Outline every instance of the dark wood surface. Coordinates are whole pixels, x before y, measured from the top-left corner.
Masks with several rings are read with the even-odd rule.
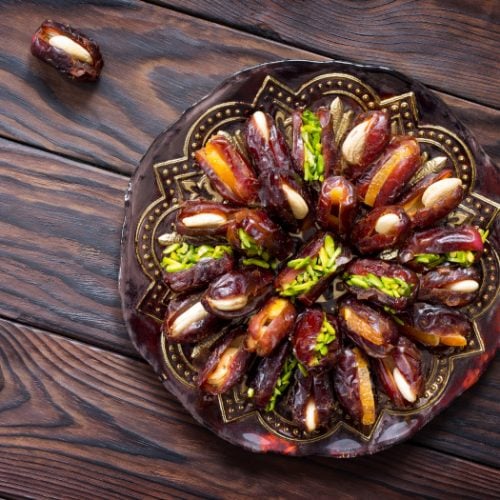
[[[434,87],[467,126],[497,164],[500,159],[498,89],[500,37],[495,2],[366,2],[363,8],[356,2],[157,2],[122,1],[90,2],[52,0],[43,2],[3,1],[0,5],[0,277],[0,387],[0,494],[7,497],[98,498],[149,497],[328,496],[372,498],[416,495],[434,497],[495,497],[500,489],[499,460],[500,367],[496,361],[478,383],[409,442],[372,457],[344,461],[251,455],[221,441],[196,423],[164,389],[134,351],[122,322],[117,284],[124,193],[131,173],[153,139],[187,108],[233,72],[257,63],[285,58],[319,59],[330,56],[389,64]],[[107,64],[99,84],[82,86],[68,81],[29,55],[29,37],[43,19],[50,17],[72,23],[99,40]]]

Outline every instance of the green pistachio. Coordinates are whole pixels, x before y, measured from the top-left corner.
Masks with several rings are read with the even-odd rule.
[[[370,272],[365,275],[344,274],[343,278],[348,285],[366,289],[371,288],[375,288],[392,297],[398,298],[411,296],[413,285],[406,283],[402,278],[382,276],[384,277],[379,277]]]
[[[207,245],[195,246],[189,244],[185,243],[175,243],[167,247],[163,252],[163,257],[160,265],[169,273],[177,272],[189,269],[202,260],[209,259],[217,259],[221,258],[226,254],[231,254],[233,250],[228,246],[223,245],[211,246]]]
[[[302,121],[301,134],[304,144],[304,178],[307,182],[316,180],[323,181],[325,168],[324,165],[324,159],[322,154],[321,137],[321,125],[317,116],[311,110],[305,110],[302,114]]]
[[[265,408],[265,411],[268,412],[273,411],[280,396],[282,396],[290,384],[293,373],[298,364],[297,359],[293,356],[288,358],[283,367],[277,382],[274,388],[273,394]]]

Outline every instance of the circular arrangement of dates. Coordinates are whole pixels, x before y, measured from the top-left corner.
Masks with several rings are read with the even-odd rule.
[[[291,61],[258,67],[234,77],[182,117],[177,124],[159,137],[143,160],[128,194],[120,285],[127,324],[134,343],[165,383],[197,419],[226,439],[254,451],[345,456],[372,453],[410,436],[478,378],[496,349],[495,300],[498,278],[494,205],[478,178],[495,167],[434,95],[403,76],[380,69],[345,64]]]

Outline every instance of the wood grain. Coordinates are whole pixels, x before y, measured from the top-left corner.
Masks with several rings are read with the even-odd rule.
[[[0,315],[129,355],[137,356],[128,338],[122,319],[117,288],[119,257],[119,243],[123,211],[123,197],[127,182],[123,177],[0,139],[2,154],[0,161]],[[478,385],[457,401],[449,411],[451,418],[445,414],[427,427],[420,442],[489,464],[500,464],[496,448],[500,446],[497,417],[499,408],[500,372],[498,367],[485,375]]]
[[[0,135],[47,150],[130,175],[154,138],[177,119],[182,112],[236,71],[260,63],[286,58],[325,59],[317,54],[290,47],[172,11],[168,9],[135,1],[111,0],[105,2],[49,0],[42,3],[31,1],[1,3],[0,36],[4,42],[0,59]],[[99,41],[105,58],[105,66],[101,79],[96,85],[80,84],[65,80],[54,69],[29,55],[30,36],[46,16],[74,24]],[[460,99],[441,94],[458,117],[468,126],[495,161],[500,160],[500,143],[496,135],[500,122],[500,112]],[[477,77],[478,73],[470,70],[455,78],[454,73],[442,75],[446,84],[463,82],[469,73]],[[418,78],[426,76],[417,69],[397,66]],[[264,13],[280,4],[268,2],[261,6]],[[376,52],[391,58],[391,52],[379,46]],[[220,12],[221,2],[210,2],[210,7]],[[358,48],[355,54],[345,53],[345,57],[360,58]],[[293,12],[303,3],[294,1]],[[485,78],[493,73],[482,71]],[[302,27],[300,33],[311,31]],[[460,63],[455,71],[462,71]],[[420,55],[423,61],[429,59]]]
[[[0,412],[0,490],[7,495],[29,495],[38,498],[56,497],[73,498],[150,498],[183,497],[223,498],[250,497],[305,498],[313,494],[321,498],[334,495],[340,498],[403,498],[408,495],[442,498],[454,495],[464,498],[494,497],[500,487],[500,477],[494,469],[409,444],[401,445],[372,457],[341,461],[326,459],[293,459],[277,456],[251,455],[224,442],[196,424],[151,375],[147,367],[140,362],[41,331],[2,320],[0,324],[0,367],[1,371]]]
[[[253,33],[305,49],[316,51],[333,58],[341,58],[363,62],[369,61],[392,67],[415,77],[437,89],[500,108],[500,94],[496,90],[500,72],[497,55],[500,49],[500,11],[495,0],[479,2],[449,0],[440,2],[424,1],[389,2],[385,0],[370,0],[361,3],[343,0],[295,2],[280,0],[264,2],[257,0],[233,3],[229,8],[224,0],[205,2],[201,0],[159,0],[163,4]]]

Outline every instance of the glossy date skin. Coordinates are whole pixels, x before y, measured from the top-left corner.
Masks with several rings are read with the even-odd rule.
[[[96,42],[89,38],[81,32],[68,25],[49,20],[45,20],[32,37],[31,46],[31,51],[34,56],[51,65],[64,75],[72,79],[80,81],[95,81],[99,76],[104,64],[100,50]]]
[[[341,329],[351,340],[365,351],[370,357],[380,358],[386,356],[393,350],[398,338],[398,331],[395,322],[386,314],[364,303],[351,298],[348,298],[343,300],[339,308],[338,318]]]
[[[210,181],[212,185],[222,197],[229,201],[239,205],[252,205],[258,202],[258,196],[259,182],[251,166],[235,146],[230,137],[223,133],[219,133],[210,138],[204,147],[195,152],[196,160]]]
[[[406,308],[416,297],[419,285],[419,280],[417,275],[412,271],[403,267],[401,265],[380,260],[368,259],[357,259],[349,264],[345,270],[345,274],[362,276],[366,276],[370,273],[379,278],[378,283],[384,278],[394,279],[395,278],[402,280],[410,287],[404,291],[408,293],[401,293],[399,297],[390,288],[386,293],[386,288],[382,286],[377,287],[370,283],[367,288],[359,286],[351,285],[346,282],[347,289],[359,300],[371,301],[382,306],[387,306],[398,311]]]
[[[216,316],[229,319],[238,318],[249,314],[256,310],[266,299],[272,293],[272,287],[273,273],[259,268],[250,267],[243,270],[230,272],[221,276],[213,282],[210,285],[202,297],[202,303],[206,309]]]
[[[449,307],[461,307],[468,304],[474,300],[477,295],[480,282],[480,274],[478,270],[474,268],[456,268],[448,266],[442,266],[434,270],[428,272],[421,277],[418,299],[422,301],[445,305]]]
[[[431,347],[443,346],[456,347],[465,347],[471,332],[471,325],[468,319],[459,312],[442,306],[428,304],[422,302],[414,303],[410,309],[400,316],[403,324],[399,326],[400,332],[423,345]]]
[[[327,177],[322,185],[317,207],[317,220],[323,229],[330,230],[339,235],[346,235],[351,229],[358,207],[358,203],[356,190],[353,184],[343,177],[339,176]]]
[[[328,373],[310,374],[306,376],[298,370],[296,373],[296,381],[291,403],[293,421],[307,432],[313,432],[327,426],[333,414],[335,407],[335,402],[333,396],[333,389]]]
[[[289,256],[294,251],[294,244],[288,234],[283,231],[279,225],[272,221],[264,210],[256,209],[242,209],[235,213],[227,230],[227,239],[233,248],[245,251],[239,232],[242,230],[253,239],[258,246],[269,254],[282,260]],[[254,250],[246,251],[250,255],[255,255],[255,248]]]
[[[244,342],[245,334],[243,330],[238,329],[223,337],[213,350],[198,377],[198,385],[203,392],[213,395],[224,394],[239,381],[246,371],[251,360],[251,354],[244,347]]]
[[[170,300],[162,328],[168,340],[180,343],[196,343],[218,332],[224,326],[225,322],[218,317],[208,312],[201,303],[201,295],[193,295],[191,296]]]
[[[207,286],[215,279],[220,276],[229,272],[233,269],[234,261],[233,257],[226,253],[221,258],[215,259],[211,258],[207,259],[203,259],[189,269],[175,272],[162,272],[163,280],[169,287],[173,291],[177,293],[188,293],[198,290]]]
[[[277,297],[271,297],[264,305],[250,320],[248,326],[248,335],[246,339],[246,347],[250,352],[254,352],[259,356],[265,357],[270,355],[276,347],[293,329],[297,313],[294,305],[288,300]]]
[[[284,171],[289,171],[292,167],[288,147],[282,133],[276,126],[272,117],[267,113],[260,111],[256,111],[248,120],[245,127],[244,134],[248,151],[253,162],[260,175],[266,172],[273,172],[277,170]]]
[[[373,209],[370,213],[355,224],[351,236],[351,241],[356,247],[360,253],[365,255],[375,253],[388,248],[396,248],[404,242],[409,234],[411,229],[411,223],[409,218],[404,209],[398,206],[393,205]]]
[[[408,339],[402,336],[398,340],[396,347],[387,357],[374,360],[375,371],[384,390],[394,404],[398,408],[404,408],[414,403],[423,394],[425,383],[422,368],[422,355],[418,348]]]
[[[464,189],[459,179],[453,177],[453,171],[450,169],[446,169],[436,174],[431,174],[423,178],[420,182],[415,185],[413,189],[400,200],[399,203],[410,217],[413,227],[418,228],[425,228],[437,222],[448,215],[452,210],[458,206],[464,195]],[[436,190],[439,186],[441,195]],[[443,183],[443,179],[450,179]],[[431,194],[434,189],[434,196]]]
[[[251,384],[251,388],[255,391],[252,400],[257,408],[264,409],[269,402],[273,394],[275,387],[284,365],[291,352],[291,348],[289,342],[282,342],[271,355],[261,360],[258,366],[256,375]]]
[[[474,253],[474,262],[477,262],[483,250],[483,243],[481,235],[474,226],[463,225],[459,227],[440,227],[414,233],[401,250],[399,257],[400,262],[418,271],[431,268],[428,264],[423,263],[416,260],[417,255],[428,254],[443,255],[451,252],[464,251],[470,251]]]
[[[307,309],[299,315],[292,338],[294,353],[298,361],[303,365],[306,370],[317,373],[332,368],[335,364],[337,360],[340,348],[339,338],[340,334],[336,318],[332,315],[325,315],[320,306]],[[325,343],[318,339],[325,319],[335,331],[335,337],[330,343]]]
[[[340,355],[338,364],[334,373],[334,386],[337,397],[344,409],[358,422],[366,426],[373,425],[376,418],[375,394],[370,372],[368,361],[360,349],[356,347],[354,348],[344,348]]]
[[[354,180],[360,177],[373,162],[377,159],[389,142],[390,136],[390,128],[389,115],[387,110],[377,110],[360,114],[356,120],[352,129],[348,134],[345,139],[342,146],[342,154],[348,165],[345,172],[348,177]]]
[[[221,236],[225,235],[229,224],[232,220],[236,210],[223,203],[200,199],[198,200],[188,200],[183,202],[178,211],[176,217],[176,230],[179,234],[189,236],[208,236]]]
[[[387,147],[382,155],[357,182],[356,186],[360,197],[366,205],[374,208],[389,205],[396,200],[404,188],[406,184],[416,172],[420,166],[420,149],[418,143],[414,138],[405,136],[395,136],[390,141]]]

